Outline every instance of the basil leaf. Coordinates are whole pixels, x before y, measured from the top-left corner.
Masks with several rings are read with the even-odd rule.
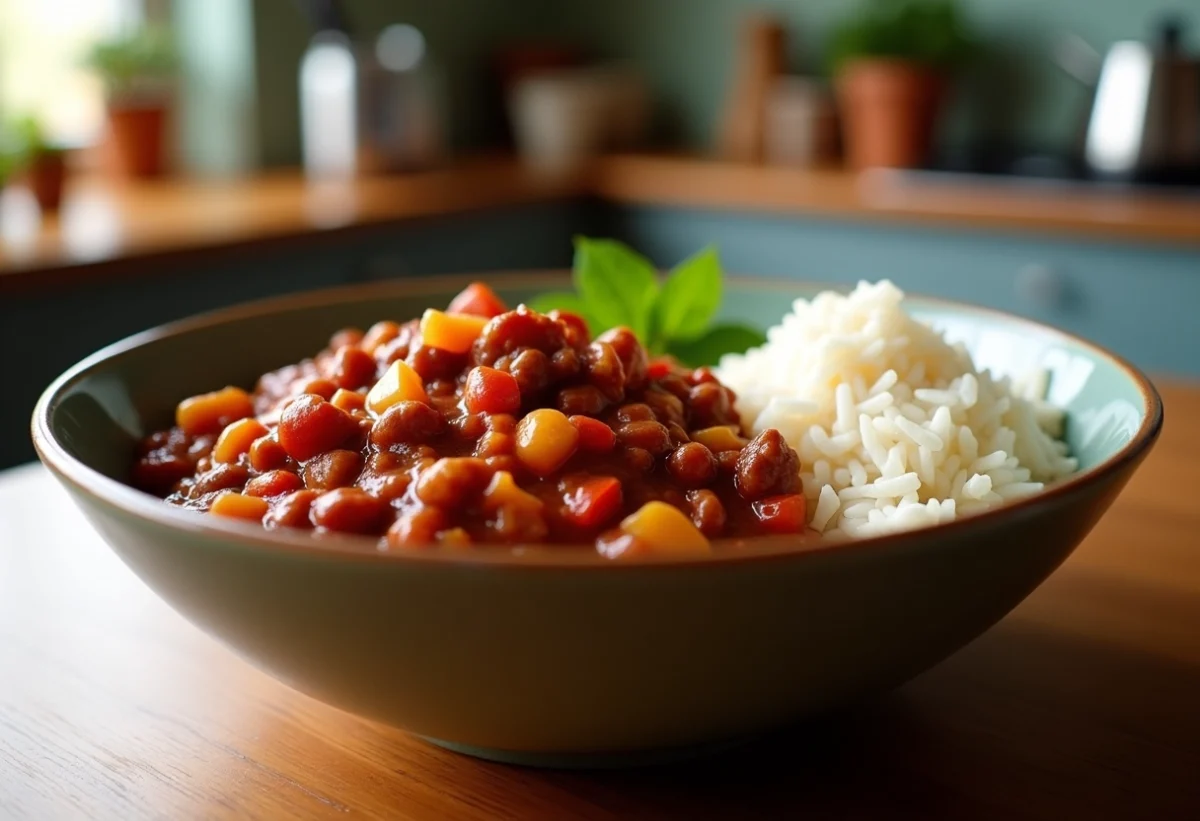
[[[591,314],[585,302],[578,294],[571,292],[551,292],[542,294],[525,303],[529,308],[540,313],[547,313],[552,310],[558,309],[573,313],[583,318],[589,329],[589,335],[596,335],[598,325],[597,321]]]
[[[618,325],[628,325],[644,344],[649,341],[652,311],[658,291],[658,284],[655,269],[649,261],[622,243],[612,240],[599,240],[578,236],[575,241],[574,278],[579,293],[598,325],[591,330],[598,333]]]
[[[656,330],[668,343],[675,340],[686,341],[694,340],[703,335],[719,306],[722,295],[721,286],[722,272],[717,251],[710,247],[682,262],[673,269],[664,283],[656,301]]]
[[[668,343],[667,351],[688,366],[697,367],[716,364],[722,355],[729,353],[741,353],[765,343],[767,338],[759,331],[746,326],[727,324],[713,327],[695,340],[687,341],[673,340]]]

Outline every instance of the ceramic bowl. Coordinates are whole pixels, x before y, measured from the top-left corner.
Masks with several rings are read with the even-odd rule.
[[[532,765],[593,766],[651,761],[736,741],[901,683],[962,647],[1006,614],[1056,568],[1092,528],[1150,449],[1163,422],[1161,402],[1150,383],[1132,367],[1092,344],[1030,321],[964,305],[913,298],[908,308],[967,343],[982,365],[1013,373],[1041,364],[1052,372],[1050,399],[1068,412],[1067,437],[1082,470],[1039,495],[936,528],[816,549],[782,538],[705,559],[613,563],[585,550],[536,552],[379,553],[363,539],[279,533],[172,508],[123,484],[137,438],[168,423],[179,398],[228,384],[252,385],[258,374],[317,351],[337,328],[416,316],[427,306],[442,306],[466,281],[439,279],[368,286],[272,300],[176,323],[115,344],[75,366],[49,387],[36,408],[32,431],[39,454],[115,552],[163,599],[254,665],[322,701],[471,754]],[[819,286],[734,280],[728,286],[724,314],[763,325],[776,321],[794,297],[814,295]],[[513,301],[556,285],[557,277],[489,278]]]

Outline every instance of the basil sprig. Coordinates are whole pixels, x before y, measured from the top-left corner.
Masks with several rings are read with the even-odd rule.
[[[582,316],[594,335],[616,326],[628,326],[653,355],[667,354],[692,367],[715,364],[724,353],[739,353],[765,343],[765,336],[756,329],[737,324],[712,324],[722,299],[722,270],[716,249],[707,247],[675,266],[661,283],[652,262],[617,240],[576,237],[573,271],[574,292],[554,292],[541,295],[529,306],[543,312],[558,308]]]

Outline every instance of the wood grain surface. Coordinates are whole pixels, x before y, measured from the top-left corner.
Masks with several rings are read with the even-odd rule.
[[[370,177],[346,182],[310,182],[298,171],[275,171],[254,178],[212,181],[180,179],[115,184],[103,178],[74,180],[58,216],[44,220],[21,214],[23,205],[36,208],[18,191],[0,212],[0,292],[45,287],[106,274],[112,263],[179,253],[196,253],[347,231],[416,219],[570,198],[584,194],[586,173],[531,170],[508,158],[469,159],[447,168],[408,175]],[[149,268],[151,275],[162,275],[163,268]]]
[[[804,215],[876,222],[907,223],[1066,236],[1163,242],[1194,247],[1200,244],[1200,197],[1051,184],[1018,185],[1003,181],[916,175],[879,169],[856,174],[841,168],[809,169],[727,162],[675,156],[626,155],[603,158],[593,171],[589,184],[597,197],[619,203]]]
[[[1200,819],[1200,512],[1194,487],[1200,456],[1200,386],[1166,384],[1166,429],[1156,450],[1102,522],[1071,559],[1007,619],[955,656],[897,691],[845,712],[821,718],[717,758],[664,768],[596,773],[539,771],[486,763],[457,755],[328,708],[261,675],[169,610],[108,551],[43,469],[31,466],[0,474],[0,819],[278,819],[282,818],[521,819],[747,818]]]
[[[841,169],[798,169],[671,155],[619,155],[600,158],[586,167],[554,172],[535,171],[508,157],[467,159],[447,168],[418,174],[367,178],[344,184],[313,185],[297,171],[279,171],[248,179],[209,182],[183,179],[117,185],[102,179],[73,180],[58,217],[40,221],[28,193],[13,188],[0,212],[0,294],[128,272],[129,263],[173,254],[201,252],[365,229],[406,220],[592,195],[612,203],[791,214],[858,221],[906,223],[1200,246],[1200,198],[1128,193],[1074,187],[1016,186],[970,180],[947,185],[888,172],[857,174]],[[141,265],[138,271],[160,277],[168,266]]]

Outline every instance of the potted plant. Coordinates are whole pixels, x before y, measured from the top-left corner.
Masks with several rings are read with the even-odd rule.
[[[61,202],[66,176],[66,153],[63,148],[50,143],[41,124],[36,118],[29,116],[16,121],[11,129],[14,148],[14,165],[22,169],[24,178],[35,197],[43,213],[52,213],[57,211]]]
[[[852,167],[914,167],[926,161],[950,73],[971,50],[971,42],[953,0],[871,0],[865,8],[836,29],[830,45],[830,59],[842,116],[847,157]]]
[[[159,29],[145,28],[123,36],[97,43],[87,57],[86,64],[99,75],[105,84],[110,132],[119,166],[126,174],[136,177],[152,177],[161,174],[165,166],[165,149],[172,81],[176,67],[176,56],[171,38]]]

